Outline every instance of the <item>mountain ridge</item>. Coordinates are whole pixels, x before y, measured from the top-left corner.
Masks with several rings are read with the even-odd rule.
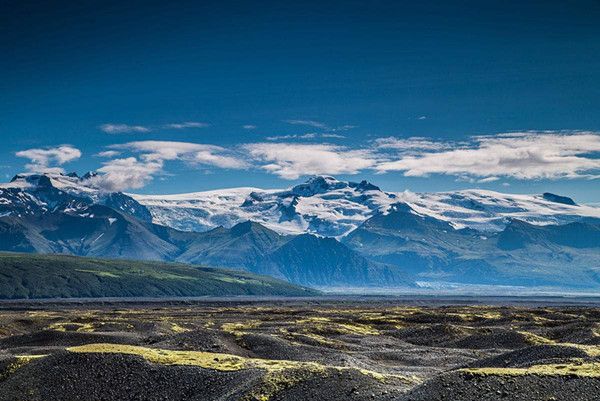
[[[578,287],[600,287],[600,251],[598,209],[575,204],[572,199],[554,194],[534,196],[501,194],[481,190],[431,194],[388,194],[369,182],[343,182],[330,177],[316,177],[287,190],[260,190],[249,188],[193,194],[194,200],[178,195],[151,198],[169,202],[159,207],[169,209],[170,216],[189,230],[182,230],[157,218],[155,204],[140,204],[136,195],[100,192],[89,183],[93,176],[24,174],[16,176],[11,183],[0,185],[0,250],[117,258],[173,261],[233,268],[269,275],[302,285],[325,287],[406,287],[422,281],[512,285],[544,285]],[[205,219],[200,230],[194,232],[194,218]],[[215,214],[203,209],[207,204],[224,212]],[[459,222],[476,221],[474,225]]]
[[[282,234],[297,234],[307,232],[319,235],[340,238],[348,234],[363,222],[377,213],[384,212],[392,205],[401,202],[409,204],[417,213],[448,222],[455,228],[470,228],[486,232],[498,232],[504,229],[510,218],[515,218],[537,224],[564,224],[586,217],[600,218],[600,208],[575,203],[571,198],[554,194],[527,195],[507,194],[485,190],[464,190],[453,192],[423,193],[401,192],[386,192],[365,180],[359,183],[339,181],[332,177],[318,177],[310,178],[306,183],[282,190],[262,190],[255,188],[233,188],[174,195],[148,195],[128,194],[148,209],[157,223],[188,231],[203,231],[221,225],[230,227],[241,221],[254,220]]]
[[[176,297],[257,295],[268,296],[307,296],[319,294],[318,292],[269,277],[244,272],[171,263],[87,258],[64,255],[37,255],[0,252],[0,263],[2,275],[0,282],[0,299],[80,298],[121,297]]]

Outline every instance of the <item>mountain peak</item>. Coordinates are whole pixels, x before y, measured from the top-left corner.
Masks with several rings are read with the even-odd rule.
[[[553,194],[554,193],[545,192],[542,196],[545,200],[556,203],[558,203],[575,206],[577,205],[572,198],[564,196]]]
[[[98,176],[98,173],[94,171],[88,171],[83,175],[82,179],[85,180]]]
[[[268,231],[270,230],[259,223],[250,220],[246,220],[248,221],[241,222],[235,225],[230,229],[233,234],[238,235],[242,235],[250,232],[263,231]]]
[[[50,174],[44,173],[37,174],[35,173],[21,173],[16,175],[12,178],[10,182],[13,183],[23,182],[35,187],[48,188],[53,186],[51,181]]]
[[[349,187],[347,182],[340,181],[330,176],[313,176],[304,183],[294,186],[291,191],[294,195],[307,197],[326,192],[331,190]]]
[[[392,204],[389,209],[389,212],[406,213],[411,213],[416,214],[412,208],[406,203],[402,202],[397,202],[399,203]]]
[[[365,180],[362,180],[362,181],[358,183],[352,182],[349,183],[349,186],[356,189],[361,192],[374,190],[375,191],[381,191],[381,189],[377,186]]]

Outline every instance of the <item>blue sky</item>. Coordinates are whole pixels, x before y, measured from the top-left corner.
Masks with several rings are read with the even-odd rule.
[[[306,174],[329,174],[346,179],[367,179],[388,190],[437,191],[477,187],[509,192],[532,193],[550,191],[570,195],[583,202],[600,202],[600,157],[600,4],[596,1],[507,1],[341,2],[186,2],[182,1],[80,2],[8,1],[0,16],[0,136],[4,139],[0,152],[0,174],[5,178],[26,170],[62,169],[81,172],[100,169],[107,188],[150,193],[184,192],[235,186],[284,187],[305,179]]]

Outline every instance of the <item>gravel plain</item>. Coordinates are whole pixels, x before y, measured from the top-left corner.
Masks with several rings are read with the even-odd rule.
[[[463,401],[472,400],[599,400],[600,393],[600,308],[579,306],[417,305],[386,299],[359,302],[327,300],[196,302],[158,302],[12,303],[0,305],[0,400],[72,401],[173,400],[388,400],[408,401],[445,400]]]

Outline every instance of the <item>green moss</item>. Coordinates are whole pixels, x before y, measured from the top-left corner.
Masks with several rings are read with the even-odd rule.
[[[48,329],[51,330],[65,332],[69,331],[82,332],[94,332],[94,325],[90,323],[63,322],[49,324]]]
[[[578,361],[567,364],[558,364],[536,365],[525,368],[475,368],[461,369],[461,371],[469,374],[487,376],[487,375],[498,376],[520,376],[527,375],[550,376],[575,376],[600,378],[600,363],[586,363]]]
[[[529,343],[533,345],[553,345],[557,344],[556,342],[552,340],[530,332],[524,331],[518,331],[516,332],[524,336]]]
[[[47,355],[17,355],[12,363],[10,363],[6,369],[2,372],[0,372],[0,381],[6,380],[9,376],[13,374],[19,369],[23,367],[32,361],[32,360],[45,357]]]
[[[238,277],[234,276],[228,276],[219,274],[215,274],[214,277],[217,280],[229,283],[233,283],[237,284],[246,285],[250,284],[257,285],[270,286],[270,284],[266,282],[261,282],[261,281],[249,278]]]
[[[237,371],[247,369],[257,369],[264,370],[265,374],[260,385],[241,399],[242,401],[251,400],[268,401],[276,394],[316,375],[326,375],[333,371],[340,371],[353,370],[382,382],[390,380],[399,380],[405,383],[416,384],[418,379],[395,375],[388,375],[364,369],[325,365],[314,362],[306,362],[286,360],[274,360],[255,358],[248,358],[227,354],[192,351],[180,351],[157,349],[136,346],[116,344],[90,344],[68,348],[69,351],[79,353],[117,353],[141,356],[149,362],[166,365],[186,365],[221,371]]]
[[[463,312],[453,312],[445,314],[451,316],[455,316],[466,322],[470,322],[478,320],[497,320],[503,317],[501,313],[492,311],[469,311],[467,310]]]
[[[141,356],[149,362],[164,365],[179,365],[198,366],[203,368],[224,371],[235,371],[243,369],[245,366],[244,358],[232,355],[214,353],[191,351],[183,351],[165,350],[143,347],[119,344],[109,344],[101,343],[99,344],[91,344],[67,348],[68,351],[78,353],[115,353]]]
[[[380,335],[379,331],[374,328],[370,325],[360,323],[342,322],[333,321],[332,319],[324,317],[311,317],[304,319],[298,320],[294,323],[300,326],[302,333],[322,334],[337,334],[342,335],[346,334],[361,335]]]
[[[247,329],[248,330],[259,327],[261,323],[255,319],[251,321],[231,323],[224,323],[221,327],[222,330],[237,337],[240,337],[247,333]]]
[[[172,329],[170,330],[176,333],[182,333],[190,331],[190,329],[183,327],[176,323],[172,323],[170,328]]]
[[[119,278],[120,276],[116,274],[110,272],[97,270],[87,269],[75,269],[75,271],[89,273],[91,273],[95,275],[100,277],[104,277]]]

